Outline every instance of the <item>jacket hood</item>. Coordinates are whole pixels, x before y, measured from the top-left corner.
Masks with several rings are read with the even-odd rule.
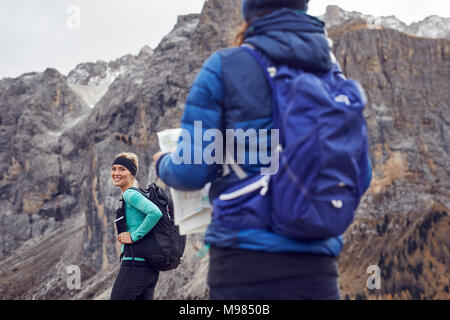
[[[326,35],[324,22],[316,18],[295,10],[283,8],[262,17],[255,19],[248,30],[245,36],[245,42],[253,45],[263,51],[274,62],[300,68],[312,72],[320,72],[329,71],[333,65],[331,54],[331,49]]]

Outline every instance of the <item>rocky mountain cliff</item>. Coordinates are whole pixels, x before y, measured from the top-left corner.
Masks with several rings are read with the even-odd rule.
[[[380,30],[358,29],[353,25],[349,25],[346,31],[345,26],[333,34],[335,53],[348,76],[359,80],[366,89],[369,101],[365,116],[369,125],[372,161],[375,165],[373,183],[359,210],[355,224],[346,234],[346,248],[340,259],[343,289],[350,297],[386,297],[416,299],[448,299],[449,259],[449,247],[450,241],[448,208],[450,204],[449,179],[450,158],[448,154],[450,110],[449,102],[450,42],[446,40],[421,39],[392,30]],[[380,266],[382,277],[382,287],[380,291],[369,291],[361,286],[367,279],[366,270],[369,264]]]
[[[394,16],[384,16],[378,17],[376,16],[363,14],[355,11],[350,12],[346,11],[334,5],[327,6],[325,14],[319,17],[325,21],[328,29],[344,24],[357,21],[367,24],[367,27],[372,29],[383,28],[388,28],[419,37],[439,39],[440,38],[450,40],[450,18],[445,18],[434,15],[428,17],[421,21],[412,23],[408,25]]]
[[[117,207],[120,194],[110,182],[110,164],[115,155],[125,150],[140,154],[140,169],[137,177],[143,186],[155,179],[151,157],[158,148],[156,132],[168,128],[178,127],[188,90],[205,59],[214,51],[228,46],[240,20],[239,0],[208,0],[202,13],[179,17],[177,24],[154,51],[144,48],[138,56],[127,56],[110,63],[102,62],[81,64],[66,77],[53,70],[0,81],[0,129],[3,148],[0,154],[0,242],[0,297],[7,299],[107,299],[118,269],[118,252],[112,214]],[[350,299],[449,299],[450,234],[448,213],[450,208],[449,179],[450,160],[448,153],[450,46],[450,41],[420,38],[393,30],[368,28],[360,19],[349,19],[333,26],[334,22],[328,24],[336,55],[347,76],[359,80],[366,89],[369,100],[366,115],[369,127],[372,160],[374,164],[374,180],[358,211],[355,222],[345,235],[346,246],[339,260],[343,296]],[[176,271],[163,273],[156,289],[157,299],[205,299],[209,296],[206,284],[208,256],[201,253],[202,235],[189,236],[184,262]],[[381,290],[367,290],[367,267],[377,264],[381,271]],[[66,268],[72,265],[79,266],[82,277],[81,289],[69,289],[66,283],[69,275]]]
[[[84,63],[80,64],[68,74],[67,79],[70,88],[81,97],[83,101],[87,103],[92,109],[108,90],[110,85],[119,77],[126,72],[134,67],[142,64],[147,59],[153,55],[153,51],[149,46],[144,46],[136,57],[130,54],[122,57],[110,62],[100,61],[93,63]]]

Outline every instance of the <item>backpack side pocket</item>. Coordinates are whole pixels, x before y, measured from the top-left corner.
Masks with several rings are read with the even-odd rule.
[[[270,176],[262,176],[258,175],[242,180],[213,200],[213,222],[232,228],[243,229],[269,229],[270,225],[270,199],[268,191],[270,180]]]

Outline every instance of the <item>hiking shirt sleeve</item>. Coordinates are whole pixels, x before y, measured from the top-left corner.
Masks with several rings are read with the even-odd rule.
[[[134,209],[146,215],[145,217],[136,230],[130,232],[131,238],[134,243],[144,237],[157,223],[162,216],[160,209],[153,203],[139,192],[131,189],[125,191],[123,195],[124,201],[128,204]],[[127,220],[130,215],[131,214],[127,213]]]
[[[215,160],[214,163],[206,163],[204,155],[206,148],[214,142],[216,138],[213,134],[218,134],[222,132],[223,108],[222,110],[224,89],[221,70],[222,66],[221,57],[217,52],[206,61],[193,84],[187,98],[185,110],[182,118],[181,125],[182,133],[175,152],[164,155],[160,158],[156,165],[156,170],[159,177],[168,185],[176,189],[189,191],[203,188],[207,183],[212,181],[218,173],[220,166]]]

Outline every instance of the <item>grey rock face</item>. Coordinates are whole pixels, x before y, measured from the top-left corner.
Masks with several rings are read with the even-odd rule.
[[[434,38],[436,39],[441,38],[450,39],[450,18],[444,18],[434,15],[428,17],[421,22],[413,23],[409,26],[409,33],[422,37],[430,38]]]
[[[389,29],[381,30],[372,30],[347,24],[330,31],[334,41],[334,52],[348,77],[358,79],[366,90],[368,98],[368,105],[365,115],[369,127],[371,160],[374,165],[372,184],[357,213],[355,222],[345,235],[346,247],[340,258],[343,292],[350,298],[441,299],[449,296],[445,288],[449,272],[448,263],[450,256],[448,250],[436,250],[436,243],[447,247],[450,243],[448,232],[449,193],[448,118],[450,107],[449,103],[450,41],[418,38]],[[370,265],[378,265],[382,272],[382,290],[369,290],[363,285],[357,286],[360,277],[367,279],[366,270]]]
[[[136,57],[130,54],[117,59],[108,63],[103,61],[98,61],[95,63],[84,63],[80,64],[68,74],[67,80],[71,89],[86,103],[92,108],[98,103],[108,90],[110,85],[120,76],[129,70],[139,65],[141,65],[153,55],[153,51],[149,46],[144,46]]]
[[[60,146],[58,140],[62,132],[72,124],[74,120],[84,117],[89,110],[73,93],[67,85],[65,77],[60,74],[55,70],[49,69],[42,73],[27,74],[15,79],[7,79],[0,81],[0,88],[2,119],[0,127],[3,150],[0,154],[1,161],[0,168],[1,211],[0,240],[3,244],[1,252],[3,256],[7,255],[24,241],[33,236],[44,235],[46,230],[51,230],[64,219],[63,211],[70,211],[74,204],[73,198],[69,195],[65,196],[60,193],[69,187],[61,174],[63,169],[61,161]]]
[[[101,60],[94,63],[80,63],[74,70],[70,71],[67,77],[67,81],[72,84],[91,86],[109,85],[119,76],[134,66],[142,63],[150,58],[154,52],[150,47],[144,46],[136,57],[130,54],[129,54],[110,62],[101,61]]]
[[[328,29],[344,24],[359,22],[366,25],[369,28],[377,29],[378,28],[387,28],[396,30],[401,32],[420,37],[438,39],[445,39],[450,40],[450,18],[445,18],[434,15],[426,18],[423,21],[412,23],[408,25],[394,16],[387,16],[377,17],[372,15],[368,15],[353,11],[351,12],[346,11],[335,5],[327,5],[326,13],[320,17],[325,22]]]

